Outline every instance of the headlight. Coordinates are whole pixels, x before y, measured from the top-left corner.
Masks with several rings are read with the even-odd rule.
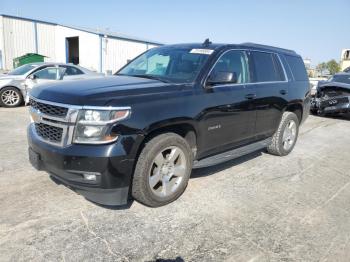
[[[80,110],[78,115],[73,141],[74,143],[91,144],[102,144],[111,142],[115,141],[118,137],[118,135],[112,132],[113,124],[129,117],[131,111],[128,107],[127,109],[115,110],[98,110],[88,109]]]

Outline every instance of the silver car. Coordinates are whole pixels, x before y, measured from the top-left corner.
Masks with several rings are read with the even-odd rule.
[[[82,67],[70,64],[56,63],[41,63],[32,63],[23,65],[9,72],[8,74],[0,75],[0,106],[7,107],[15,107],[19,106],[25,102],[31,89],[35,87],[38,84],[54,81],[64,80],[68,80],[99,77],[104,76]]]

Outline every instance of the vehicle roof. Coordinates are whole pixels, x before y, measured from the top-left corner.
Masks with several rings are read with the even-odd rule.
[[[207,45],[206,45],[202,43],[190,43],[186,44],[181,44],[167,45],[162,47],[173,47],[194,48],[199,48],[197,49],[204,48],[217,50],[219,49],[230,48],[241,49],[239,48],[246,49],[252,49],[262,51],[272,51],[278,53],[282,53],[290,55],[298,55],[295,51],[287,49],[271,46],[253,43],[232,44],[218,43],[211,43]]]
[[[51,62],[34,62],[32,63],[28,63],[28,65],[32,65],[36,67],[45,66],[45,65],[62,66],[71,66],[76,67],[83,71],[85,73],[91,74],[95,74],[97,73],[93,71],[82,66],[69,63],[65,63]]]
[[[77,66],[77,65],[66,63],[50,62],[32,62],[34,63],[29,63],[29,65],[39,66],[46,65],[66,65],[73,66]]]

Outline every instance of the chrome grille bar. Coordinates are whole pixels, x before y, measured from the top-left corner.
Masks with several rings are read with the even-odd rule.
[[[71,105],[66,105],[53,102],[40,100],[32,97],[30,97],[30,106],[29,110],[31,118],[31,127],[33,131],[37,136],[41,140],[47,143],[58,146],[63,147],[70,145],[71,143],[74,131],[74,128],[77,117],[79,111],[82,107]]]

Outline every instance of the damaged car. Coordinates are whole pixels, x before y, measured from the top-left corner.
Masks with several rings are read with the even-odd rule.
[[[313,97],[311,101],[311,111],[313,114],[324,115],[334,115],[345,114],[350,113],[350,73],[340,73],[336,74],[328,80],[323,82],[319,82],[316,93]]]

